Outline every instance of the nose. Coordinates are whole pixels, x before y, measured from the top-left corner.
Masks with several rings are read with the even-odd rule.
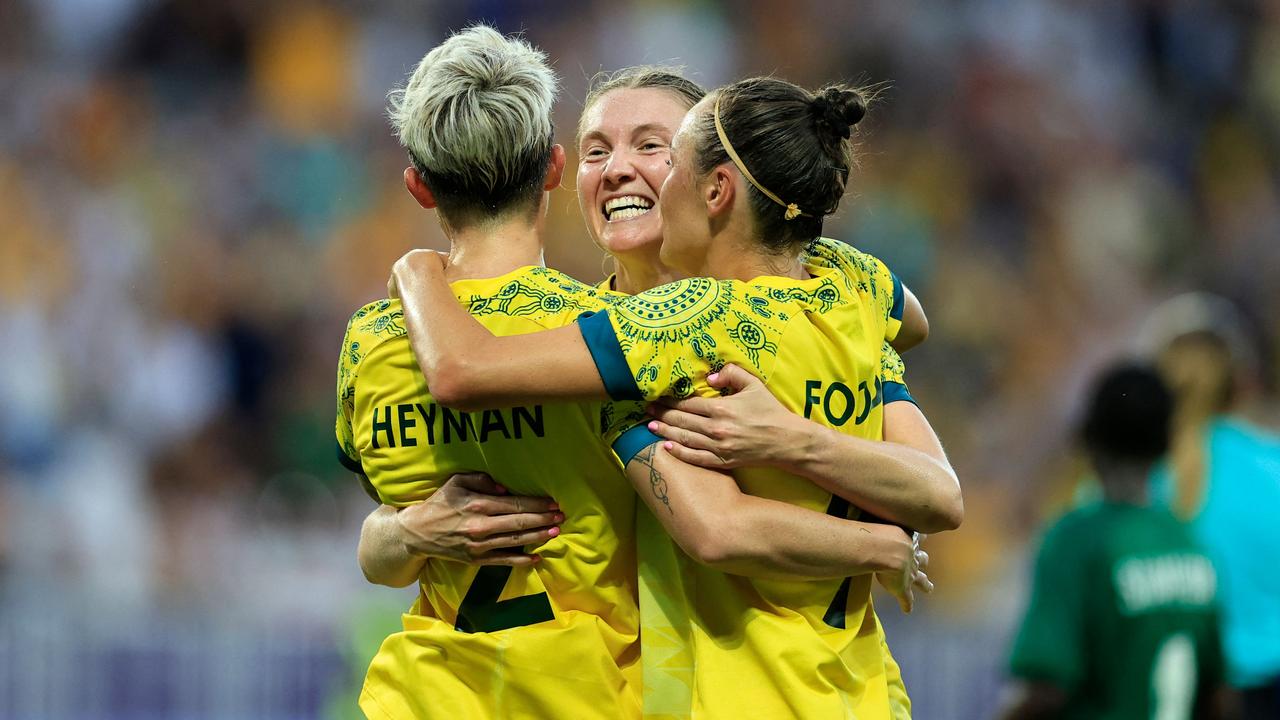
[[[616,151],[609,157],[604,172],[604,178],[606,182],[615,185],[624,183],[636,177],[636,170],[630,153],[626,151]]]

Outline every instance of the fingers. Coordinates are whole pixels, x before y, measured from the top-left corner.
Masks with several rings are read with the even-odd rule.
[[[734,467],[712,451],[689,448],[677,442],[669,442],[663,443],[663,449],[677,459],[689,464],[712,469],[722,469]]]
[[[905,588],[902,594],[897,597],[901,609],[904,614],[909,614],[912,612],[914,604],[914,598],[912,590],[912,586],[909,583]]]
[[[468,501],[465,507],[465,511],[473,514],[489,516],[518,515],[533,513],[538,514],[552,513],[559,510],[558,504],[550,498],[512,495],[477,495]]]
[[[681,444],[687,447],[704,450],[714,450],[714,443],[706,436],[698,432],[684,428],[671,425],[659,420],[649,421],[647,428],[651,431],[664,438]]]
[[[912,586],[921,590],[922,592],[929,593],[933,592],[935,586],[924,572],[916,572],[912,582]]]
[[[927,569],[929,559],[929,555],[926,550],[918,549],[915,553],[917,564],[920,570],[924,570]]]
[[[713,422],[708,416],[695,412],[691,412],[679,408],[687,406],[688,400],[678,402],[675,406],[669,406],[663,403],[650,403],[648,410],[649,414],[656,419],[669,425],[700,433],[704,435],[709,435]],[[703,397],[699,400],[708,400]]]
[[[558,512],[546,512],[542,513],[529,513],[494,515],[477,522],[471,536],[478,538],[485,538],[510,533],[521,533],[527,531],[551,528],[564,522],[565,516]]]
[[[657,408],[669,407],[683,412],[705,417],[710,417],[717,406],[719,399],[694,396],[678,400],[667,398],[660,398],[659,402],[653,405]]]
[[[743,368],[731,363],[726,365],[719,371],[708,376],[708,384],[717,389],[728,389],[734,392],[740,391],[754,384],[763,384],[759,379]]]
[[[521,548],[532,545],[541,545],[560,534],[560,527],[543,528],[533,530],[496,535],[475,543],[472,547],[475,553],[484,553],[505,548]]]

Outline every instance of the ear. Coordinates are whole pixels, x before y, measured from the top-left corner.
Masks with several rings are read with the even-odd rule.
[[[704,183],[703,190],[703,195],[707,208],[709,218],[715,218],[727,214],[732,208],[737,188],[737,174],[730,170],[727,164],[721,164],[711,171]]]
[[[413,166],[405,168],[404,175],[405,185],[408,191],[424,209],[433,209],[437,207],[437,203],[432,193],[419,173]]]
[[[566,161],[566,154],[563,146],[559,144],[555,144],[552,148],[548,169],[543,187],[543,191],[550,191],[560,186]]]

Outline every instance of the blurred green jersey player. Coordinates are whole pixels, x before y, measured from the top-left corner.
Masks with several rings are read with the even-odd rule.
[[[1097,386],[1084,422],[1083,439],[1103,489],[1102,501],[1067,513],[1046,532],[1036,564],[1034,584],[1026,616],[1013,646],[1010,673],[1022,682],[1004,718],[1095,718],[1176,720],[1220,716],[1224,672],[1215,599],[1216,583],[1212,564],[1194,543],[1188,529],[1165,510],[1147,505],[1146,475],[1168,447],[1172,397],[1152,369],[1124,365],[1105,374]]]

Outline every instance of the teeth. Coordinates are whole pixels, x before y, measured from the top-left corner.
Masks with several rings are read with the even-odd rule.
[[[629,207],[616,210],[608,215],[609,221],[628,220],[645,214],[650,210],[633,207]]]
[[[642,214],[653,207],[653,201],[639,196],[623,196],[608,200],[604,205],[603,211],[607,219],[628,219]],[[637,211],[624,217],[619,213],[622,208],[624,212]]]

